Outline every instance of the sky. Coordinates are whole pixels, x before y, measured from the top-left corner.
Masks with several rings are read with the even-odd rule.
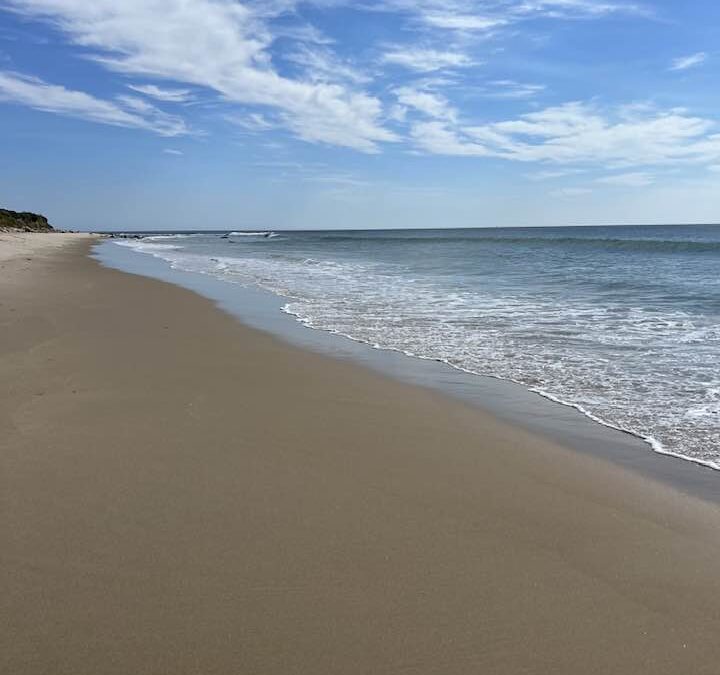
[[[720,222],[720,2],[713,0],[245,0],[0,0],[0,207],[45,213],[56,226],[72,229],[276,229],[516,226]]]

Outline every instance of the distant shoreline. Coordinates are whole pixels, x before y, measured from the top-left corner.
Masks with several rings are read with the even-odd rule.
[[[153,230],[113,229],[103,229],[93,230],[100,234],[115,235],[122,234],[148,236],[159,234],[224,233],[234,231],[261,231],[290,232],[380,232],[414,231],[423,232],[439,230],[521,230],[544,229],[580,229],[614,227],[660,228],[669,227],[693,227],[697,226],[720,227],[720,223],[701,223],[612,223],[603,225],[593,224],[572,224],[552,226],[542,225],[538,226],[526,225],[507,226],[435,227],[411,228],[407,227],[395,228],[339,228],[335,229],[327,228],[312,229],[296,228],[285,228],[281,226],[269,226],[265,227],[260,225],[244,227],[237,226],[218,229],[180,229],[170,228]]]

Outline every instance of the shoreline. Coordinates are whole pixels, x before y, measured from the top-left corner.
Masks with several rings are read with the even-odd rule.
[[[3,593],[8,602],[0,659],[9,673],[71,675],[146,673],[459,673],[713,673],[720,657],[720,581],[715,570],[720,548],[720,509],[595,457],[575,452],[444,395],[299,348],[236,321],[205,298],[174,285],[104,267],[87,255],[92,241],[78,241],[65,248],[3,262],[1,378],[12,386],[0,395],[3,436]]]
[[[520,381],[493,375],[475,372],[440,358],[427,357],[394,348],[377,346],[356,338],[351,335],[335,331],[325,329],[303,320],[299,315],[292,312],[283,307],[282,311],[293,318],[304,327],[313,330],[322,331],[334,336],[361,344],[372,349],[394,352],[409,358],[438,363],[468,375],[480,378],[492,379],[520,387],[529,392],[560,406],[574,410],[593,422],[607,429],[624,434],[640,441],[648,447],[653,452],[659,455],[684,461],[709,470],[720,471],[720,463],[701,459],[668,450],[657,439],[606,421],[586,409],[582,405],[560,398],[549,392],[526,385]]]
[[[514,381],[490,375],[481,375],[440,360],[409,354],[399,350],[380,348],[347,335],[326,330],[307,324],[294,314],[285,310],[286,298],[264,290],[229,282],[207,275],[173,268],[162,258],[107,241],[95,246],[92,256],[107,267],[179,285],[215,302],[219,308],[243,323],[263,331],[290,344],[383,373],[399,381],[422,386],[474,405],[480,410],[578,452],[590,454],[713,503],[720,503],[720,479],[717,466],[699,459],[658,448],[653,440],[603,421],[575,404],[563,401]]]

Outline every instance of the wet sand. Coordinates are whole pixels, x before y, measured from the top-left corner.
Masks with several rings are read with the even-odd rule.
[[[717,673],[720,660],[720,509],[601,460],[571,451],[502,422],[476,408],[286,344],[244,326],[194,293],[168,284],[104,268],[86,256],[90,241],[55,235],[52,248],[26,234],[20,249],[0,234],[0,596],[0,673],[66,675],[131,674],[509,673]]]

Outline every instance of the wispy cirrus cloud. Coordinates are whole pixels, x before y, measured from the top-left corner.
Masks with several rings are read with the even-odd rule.
[[[456,31],[475,32],[486,32],[507,25],[509,21],[503,18],[496,18],[489,16],[479,14],[467,13],[455,13],[442,10],[426,12],[420,15],[423,21],[428,25],[437,28],[447,29]]]
[[[438,94],[429,91],[425,91],[408,86],[398,88],[395,92],[400,105],[421,113],[427,117],[452,121],[456,119],[457,113],[446,98]]]
[[[708,58],[707,52],[698,52],[694,54],[674,59],[671,64],[670,69],[672,71],[683,71],[700,65],[706,62]]]
[[[120,3],[112,0],[8,0],[7,7],[25,16],[50,22],[74,43],[84,48],[97,63],[112,71],[212,89],[225,101],[248,106],[262,106],[274,109],[283,125],[300,139],[347,147],[366,152],[376,152],[379,143],[397,140],[395,134],[382,126],[382,104],[376,97],[341,83],[295,79],[281,75],[274,67],[269,49],[275,39],[268,25],[268,19],[290,9],[289,3],[242,4],[225,0],[169,0],[164,3],[129,0]]]
[[[488,97],[503,99],[521,99],[530,98],[537,95],[546,89],[545,85],[518,82],[513,80],[495,80],[488,83],[489,87],[487,94]]]
[[[179,103],[187,102],[194,99],[190,90],[186,89],[173,89],[163,88],[150,84],[143,85],[129,84],[128,88],[134,91],[164,102]]]
[[[160,83],[122,84],[144,96],[171,104],[191,101],[196,87],[214,94],[217,102],[228,107],[224,117],[252,132],[287,131],[303,140],[376,153],[384,143],[410,139],[421,150],[441,154],[503,157],[520,161],[578,162],[580,157],[624,155],[614,143],[629,123],[611,122],[569,103],[501,122],[480,125],[457,122],[476,116],[462,107],[467,76],[479,62],[470,56],[478,34],[485,36],[532,18],[593,19],[620,13],[641,14],[647,11],[641,4],[619,0],[384,0],[363,5],[345,0],[332,0],[332,6],[347,5],[360,12],[392,12],[423,27],[419,44],[385,46],[380,62],[400,69],[389,69],[399,80],[374,87],[372,67],[364,68],[340,53],[330,37],[298,19],[300,0],[167,0],[161,4],[138,0],[93,0],[6,0],[3,6],[27,18],[48,22],[106,70]],[[179,121],[139,98],[120,97],[104,103],[115,108],[116,119],[137,119],[134,127],[171,130],[182,128]],[[486,84],[484,96],[499,99],[529,99],[545,90],[544,85],[499,78]],[[568,121],[574,116],[576,127],[570,134],[545,135],[551,117]],[[652,145],[660,155],[679,154],[679,140],[673,145],[643,140],[645,150]],[[592,149],[593,135],[583,127],[603,127],[596,133],[609,144]],[[411,80],[413,74],[435,75],[435,82]],[[694,120],[685,114],[670,116],[678,124]],[[317,8],[328,6],[328,0],[307,0]],[[654,127],[670,124],[667,118],[657,118]],[[371,64],[377,68],[377,51],[372,49]],[[450,77],[437,71],[454,70]],[[88,100],[103,101],[85,93]],[[466,41],[465,32],[476,36]],[[642,125],[633,131],[645,132]]]
[[[314,82],[348,82],[358,84],[367,83],[371,78],[354,66],[341,59],[328,47],[313,45],[301,44],[289,54],[285,55],[285,59],[302,67],[305,77]]]
[[[655,180],[653,176],[645,172],[631,172],[606,176],[596,179],[596,182],[608,185],[627,187],[643,187],[651,185]]]
[[[592,189],[585,187],[571,187],[573,186],[556,189],[550,192],[550,196],[560,198],[571,198],[584,196],[592,193]]]
[[[467,55],[458,51],[448,51],[417,47],[405,47],[397,46],[383,53],[381,59],[382,63],[400,66],[409,70],[424,73],[453,68],[464,68],[478,64]]]
[[[613,110],[602,110],[591,104],[573,102],[522,115],[517,118],[481,125],[456,125],[438,121],[415,124],[412,134],[417,146],[429,153],[464,156],[494,157],[523,162],[548,162],[562,164],[602,163],[619,167],[685,163],[708,163],[720,160],[720,134],[714,121],[691,116],[681,109],[655,110],[646,106],[627,106]]]
[[[184,121],[179,117],[165,113],[154,106],[134,97],[119,97],[114,100],[101,99],[81,91],[71,90],[62,86],[48,83],[38,78],[12,72],[0,71],[0,100],[16,103],[38,110],[115,126],[147,130],[163,136],[177,136],[189,133],[189,129]]]
[[[277,124],[261,113],[252,113],[245,115],[227,115],[226,119],[232,123],[250,132],[256,133],[270,130],[276,128]]]
[[[518,15],[546,14],[552,17],[569,18],[589,18],[606,16],[612,14],[631,14],[647,16],[652,14],[652,9],[646,3],[634,2],[595,0],[525,0],[517,2],[503,4],[509,4],[513,12]]]
[[[471,140],[461,134],[453,127],[441,121],[416,122],[411,129],[411,136],[417,147],[428,153],[451,156],[484,157],[491,157],[498,156],[496,151],[480,143]]]
[[[652,15],[652,10],[645,3],[595,0],[386,0],[370,6],[376,10],[402,12],[422,24],[428,27],[463,33],[475,34],[491,33],[520,22],[541,18],[568,19],[589,19],[600,18],[615,14]]]
[[[543,170],[534,172],[526,175],[525,177],[533,181],[547,181],[565,177],[574,174],[579,173],[582,171],[577,169],[553,169],[549,170]]]

